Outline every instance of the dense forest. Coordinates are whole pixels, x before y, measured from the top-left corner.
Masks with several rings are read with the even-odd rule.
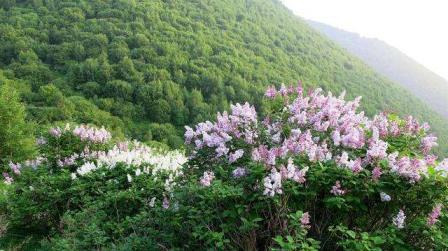
[[[351,97],[363,96],[363,108],[370,115],[383,110],[395,112],[401,115],[414,114],[418,119],[430,122],[440,141],[439,152],[447,152],[448,123],[407,91],[372,71],[369,67],[311,28],[302,20],[296,17],[277,0],[195,0],[191,1],[171,0],[132,1],[116,0],[103,1],[2,0],[0,12],[0,83],[8,83],[16,88],[26,106],[27,118],[41,126],[60,121],[71,121],[104,125],[117,133],[145,141],[161,141],[174,148],[182,145],[183,126],[208,119],[218,111],[228,108],[231,103],[249,101],[263,112],[262,92],[267,85],[302,81],[306,87],[318,87],[338,93],[346,89]]]
[[[313,21],[307,21],[311,26],[324,34],[352,53],[360,58],[367,64],[380,73],[404,87],[412,93],[426,102],[433,109],[441,114],[448,119],[448,104],[446,101],[448,97],[448,81],[444,79],[409,57],[397,49],[380,40],[371,38],[362,37],[358,34],[349,32],[321,23]]]

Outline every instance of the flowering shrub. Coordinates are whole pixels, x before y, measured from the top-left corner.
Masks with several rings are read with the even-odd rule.
[[[126,232],[133,231],[127,219],[154,209],[168,208],[175,179],[182,174],[181,166],[187,159],[178,151],[167,152],[154,149],[137,142],[119,142],[114,144],[110,133],[106,130],[83,125],[73,128],[68,125],[63,128],[55,127],[37,141],[41,155],[39,158],[21,163],[10,163],[10,172],[4,174],[6,182],[9,186],[7,200],[8,234],[21,234],[25,231],[30,235],[53,237],[51,247],[58,249],[89,249],[105,243],[112,238],[118,238]],[[68,235],[86,233],[94,231],[91,235],[82,236],[71,246],[65,246],[64,234]]]
[[[374,248],[394,249],[398,248],[421,249],[447,247],[445,224],[437,222],[445,220],[443,209],[447,202],[447,183],[448,159],[437,163],[437,157],[430,154],[432,147],[437,146],[436,137],[429,132],[429,124],[420,124],[410,116],[403,120],[392,114],[381,113],[370,119],[358,110],[361,98],[350,101],[344,101],[344,93],[337,98],[330,93],[325,96],[319,88],[306,95],[301,87],[287,87],[283,85],[279,90],[272,86],[265,92],[270,112],[260,121],[255,108],[248,103],[232,105],[230,113],[224,112],[217,115],[216,122],[203,122],[192,128],[186,126],[185,139],[190,148],[191,157],[186,170],[191,183],[184,190],[189,192],[187,211],[201,214],[188,213],[191,224],[193,237],[203,241],[203,245],[220,245],[228,248],[251,249],[277,248],[282,249],[311,249],[318,248],[332,250],[339,248],[355,249]]]
[[[345,102],[343,93],[338,98],[329,93],[325,95],[318,89],[305,94],[302,87],[282,87],[278,90],[271,86],[266,93],[266,114],[263,119],[249,103],[232,105],[230,112],[218,113],[215,123],[208,121],[186,128],[185,141],[189,155],[188,159],[178,151],[168,152],[154,149],[137,142],[116,142],[106,130],[87,126],[53,128],[37,140],[41,154],[39,158],[21,163],[10,163],[4,175],[8,193],[6,205],[8,218],[8,233],[35,235],[47,239],[40,244],[44,249],[63,250],[99,249],[140,250],[144,249],[293,250],[381,250],[448,249],[448,220],[446,212],[448,188],[448,159],[440,160],[430,152],[437,144],[426,123],[421,124],[411,117],[403,120],[392,114],[382,113],[370,118],[359,112],[360,98]]]

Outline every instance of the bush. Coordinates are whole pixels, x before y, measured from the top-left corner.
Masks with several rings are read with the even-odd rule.
[[[179,153],[152,149],[137,142],[115,143],[106,130],[86,126],[54,128],[38,140],[41,158],[20,164],[11,164],[9,173],[5,175],[5,182],[9,184],[6,197],[2,199],[7,217],[7,233],[30,237],[40,241],[40,249],[47,250],[116,249],[121,250],[192,250],[196,249],[235,250],[441,250],[448,248],[447,235],[447,184],[448,159],[440,161],[429,152],[437,143],[427,124],[420,124],[411,117],[403,120],[391,114],[379,114],[370,119],[357,110],[360,100],[344,101],[343,96],[323,95],[319,89],[304,95],[302,88],[282,87],[279,91],[272,87],[267,90],[264,111],[266,115],[261,121],[252,105],[232,104],[230,113],[218,114],[216,121],[200,123],[193,128],[186,127],[185,140],[189,155],[188,160]],[[163,126],[154,124],[150,131],[155,135]]]
[[[193,240],[189,244],[197,248],[204,246],[227,249],[253,250],[258,249],[300,250],[321,249],[327,250],[346,249],[352,250],[443,249],[447,247],[445,213],[441,211],[447,203],[446,160],[437,165],[435,156],[429,154],[432,147],[436,145],[436,138],[428,132],[429,125],[420,124],[411,117],[402,120],[390,114],[380,114],[371,119],[356,111],[360,100],[344,101],[342,96],[337,98],[330,93],[326,96],[318,89],[304,96],[302,88],[283,87],[278,91],[272,87],[267,90],[266,97],[270,99],[267,116],[260,121],[254,108],[248,104],[232,106],[232,113],[218,114],[216,123],[207,122],[198,124],[194,130],[187,127],[186,140],[191,146],[191,158],[185,171],[187,180],[178,195],[182,202],[179,210],[184,213],[188,224],[183,224],[180,231],[186,235],[183,240]]]
[[[35,239],[43,240],[41,248],[58,250],[89,249],[109,246],[112,242],[117,242],[134,233],[132,222],[143,215],[147,215],[153,209],[161,214],[165,210],[162,206],[162,202],[168,199],[176,176],[180,174],[180,166],[186,159],[178,152],[169,152],[150,148],[138,142],[120,142],[113,144],[110,133],[103,128],[97,128],[83,125],[73,128],[68,125],[63,128],[58,127],[50,128],[48,132],[38,139],[40,155],[37,159],[10,165],[11,171],[5,174],[5,183],[9,184],[5,201],[9,236],[31,236]]]

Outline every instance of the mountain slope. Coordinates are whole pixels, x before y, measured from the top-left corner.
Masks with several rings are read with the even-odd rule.
[[[160,0],[128,1],[121,0],[89,1],[4,1],[0,13],[0,67],[8,80],[20,83],[23,98],[28,105],[30,117],[42,124],[58,121],[77,121],[87,123],[103,123],[138,139],[163,141],[174,147],[181,145],[183,140],[173,134],[182,133],[181,126],[209,118],[217,111],[226,109],[231,102],[248,101],[255,104],[259,110],[263,108],[262,96],[265,86],[275,83],[294,83],[300,78],[307,87],[319,87],[336,92],[347,90],[351,97],[363,95],[363,108],[370,114],[387,109],[403,115],[414,114],[420,119],[429,121],[442,139],[442,151],[447,150],[448,123],[403,88],[380,76],[359,60],[309,27],[304,21],[298,18],[278,1],[270,0]],[[103,115],[99,118],[96,114],[99,110]]]
[[[359,57],[366,63],[377,71],[395,82],[400,84],[415,95],[423,100],[427,103],[435,110],[448,119],[448,81],[429,70],[397,49],[380,40],[371,38],[366,38],[354,33],[349,32],[321,23],[313,21],[307,21],[311,26],[324,34],[333,40],[353,54]]]

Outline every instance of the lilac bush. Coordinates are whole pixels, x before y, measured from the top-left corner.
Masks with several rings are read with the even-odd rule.
[[[215,226],[212,230],[224,234],[219,241],[230,242],[229,246],[245,249],[273,247],[304,249],[319,246],[324,249],[347,247],[358,241],[358,233],[367,232],[373,239],[365,240],[371,247],[396,248],[432,248],[438,245],[447,245],[446,240],[432,238],[427,234],[429,227],[436,225],[431,231],[446,231],[443,225],[436,223],[446,203],[448,160],[437,161],[438,157],[431,154],[431,149],[437,145],[437,137],[431,133],[428,123],[420,123],[410,115],[404,120],[393,114],[381,113],[369,118],[359,109],[361,97],[348,101],[344,100],[345,93],[335,97],[332,93],[324,94],[321,89],[306,91],[301,87],[283,86],[278,90],[273,86],[268,88],[265,94],[268,113],[261,119],[254,106],[247,103],[231,105],[231,112],[218,113],[215,123],[208,121],[197,124],[194,128],[186,126],[185,141],[191,151],[187,169],[201,187],[198,191],[204,194],[195,199],[201,201],[207,194],[216,200],[217,189],[239,188],[239,196],[234,195],[229,198],[246,210],[238,213],[233,224],[239,226],[247,223],[240,218],[258,219],[251,226],[249,233],[226,231],[224,226],[215,225],[214,220],[204,224]],[[236,205],[218,199],[209,211],[222,212],[222,220],[229,220],[227,216]],[[297,212],[306,212],[301,220],[307,227],[298,230],[296,225],[288,223],[289,216]],[[333,235],[333,231],[355,232],[352,242]]]
[[[282,86],[278,89],[272,85],[266,90],[262,115],[249,103],[231,105],[229,112],[218,113],[215,121],[203,122],[185,129],[185,142],[188,158],[180,151],[163,152],[134,141],[118,141],[105,129],[85,125],[53,127],[37,139],[40,157],[20,163],[10,163],[3,174],[8,192],[8,208],[9,231],[26,229],[29,233],[47,240],[49,246],[56,250],[111,249],[118,243],[128,247],[131,243],[156,249],[273,250],[439,250],[448,249],[448,220],[446,212],[448,189],[448,159],[440,159],[432,153],[432,148],[437,146],[437,139],[427,123],[420,123],[410,115],[404,119],[388,112],[369,117],[359,110],[361,97],[346,101],[343,94],[336,96],[318,89],[305,91],[301,86]]]
[[[116,238],[121,235],[125,227],[133,231],[126,218],[153,210],[167,210],[172,202],[172,191],[176,184],[178,177],[182,176],[182,165],[188,160],[181,151],[165,151],[149,147],[137,141],[116,141],[106,129],[86,125],[74,126],[67,125],[64,127],[52,127],[38,141],[40,157],[20,163],[9,163],[9,172],[4,173],[4,181],[7,185],[7,212],[3,212],[8,216],[8,234],[26,230],[29,236],[41,236],[46,239],[61,237],[66,233],[70,236],[75,231],[86,232],[91,230],[93,225],[98,233],[108,232],[109,237],[100,237],[92,233],[92,238]],[[90,242],[86,241],[80,246],[73,246],[66,249],[91,249]],[[91,225],[83,221],[85,212],[90,214]],[[93,208],[97,212],[93,214],[88,213]],[[80,217],[75,221],[70,221],[74,217]],[[122,228],[114,228],[121,223]]]

